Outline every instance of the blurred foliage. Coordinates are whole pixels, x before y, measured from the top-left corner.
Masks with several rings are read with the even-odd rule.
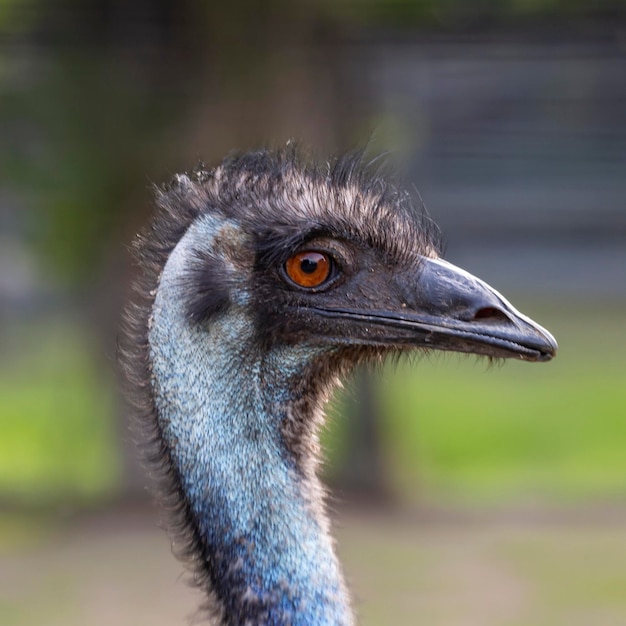
[[[0,107],[4,139],[8,147],[0,160],[1,181],[18,190],[30,205],[30,218],[26,223],[27,234],[43,256],[47,268],[69,284],[82,284],[92,278],[106,252],[128,218],[129,200],[139,185],[148,186],[147,172],[157,153],[176,103],[166,97],[158,97],[156,86],[135,73],[132,66],[125,66],[91,50],[60,52],[47,60],[42,72],[25,90],[19,87],[4,93]]]
[[[588,2],[584,0],[480,0],[472,2],[459,0],[326,0],[326,9],[331,17],[347,25],[351,23],[406,28],[450,29],[455,30],[496,25],[501,26],[513,25],[525,19],[580,19],[584,20],[593,19],[613,18],[626,15],[626,8],[621,0],[600,0],[596,2]]]
[[[4,357],[0,365],[0,492],[3,499],[33,504],[50,504],[59,501],[94,500],[113,490],[120,476],[120,464],[117,451],[115,427],[110,416],[114,414],[114,397],[111,390],[110,372],[103,371],[94,364],[88,333],[78,325],[51,320],[44,326],[12,325],[3,340]]]
[[[0,0],[0,30],[5,36],[0,53],[3,81],[1,86],[0,129],[5,147],[0,158],[0,183],[16,188],[30,202],[30,232],[49,269],[72,285],[88,284],[101,265],[103,254],[128,221],[129,201],[156,171],[158,181],[163,172],[162,150],[176,151],[175,134],[194,98],[210,85],[215,99],[238,84],[245,83],[249,93],[263,89],[272,48],[282,51],[278,42],[311,40],[324,45],[364,26],[381,29],[385,26],[460,30],[517,21],[524,15],[536,18],[609,18],[625,14],[624,4],[615,0],[485,0],[469,3],[464,0],[328,0],[324,2],[243,0],[236,3],[203,3],[168,0],[144,4],[135,10],[121,0]],[[273,58],[273,72],[280,72],[281,54]],[[24,58],[22,63],[8,57],[18,50]],[[18,41],[32,44],[32,49],[22,47]]]
[[[404,500],[449,499],[459,502],[504,502],[537,498],[555,502],[588,498],[623,499],[626,495],[626,421],[626,399],[623,388],[623,374],[626,369],[626,345],[621,310],[608,311],[584,306],[546,310],[543,316],[535,314],[541,307],[524,306],[555,332],[561,346],[557,360],[548,364],[531,364],[511,361],[486,367],[487,361],[455,355],[429,354],[414,366],[389,364],[383,372],[384,383],[380,385],[381,425],[392,483]],[[335,408],[326,439],[331,455],[331,468],[343,458],[345,422],[341,416],[343,397]],[[415,494],[415,484],[422,485]]]
[[[114,241],[125,240],[134,214],[140,214],[151,178],[159,182],[170,173],[181,143],[177,135],[196,99],[200,100],[212,85],[212,98],[219,99],[237,83],[262,81],[267,46],[280,22],[279,4],[250,0],[243,3],[177,3],[167,0],[135,10],[126,3],[103,0],[30,1],[9,3],[0,14],[0,31],[7,36],[0,54],[4,80],[0,87],[0,129],[6,149],[0,154],[0,183],[15,190],[30,209],[25,231],[50,273],[72,287],[88,287],[103,270],[104,257]]]
[[[401,499],[504,503],[526,498],[553,501],[625,497],[626,493],[626,433],[623,379],[626,350],[620,313],[581,307],[548,310],[539,318],[554,330],[562,346],[560,357],[550,364],[505,363],[501,368],[454,355],[424,357],[415,367],[387,365],[381,386],[381,428],[391,482]],[[91,361],[89,343],[80,328],[53,321],[47,327],[11,329],[12,340],[0,375],[0,493],[31,502],[41,499],[95,498],[115,487],[121,470],[116,450],[115,431],[109,417],[113,410],[109,382]],[[344,456],[347,420],[355,418],[343,414],[346,393],[336,400],[324,439],[331,473]],[[526,306],[536,314],[538,307]]]
[[[147,184],[145,177],[138,174],[155,145],[155,140],[167,114],[168,104],[163,98],[146,98],[146,90],[129,72],[123,78],[117,69],[112,77],[110,63],[99,57],[89,59],[84,55],[48,67],[44,77],[29,89],[26,98],[22,92],[4,96],[2,116],[12,119],[12,128],[5,133],[12,146],[1,163],[5,177],[32,201],[33,213],[27,226],[33,241],[57,274],[71,282],[83,282],[91,277],[103,254],[110,248],[112,236],[120,231],[120,221],[128,209],[126,198],[137,184],[137,178]],[[30,136],[31,141],[23,141],[24,136]]]

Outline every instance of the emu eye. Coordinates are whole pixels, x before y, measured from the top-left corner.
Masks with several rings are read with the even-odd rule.
[[[325,253],[314,251],[306,251],[295,254],[286,261],[285,268],[286,274],[293,282],[299,286],[307,288],[313,288],[322,285],[329,277],[331,273],[332,263],[331,258]]]

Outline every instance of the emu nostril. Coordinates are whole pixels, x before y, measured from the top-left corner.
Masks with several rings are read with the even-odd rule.
[[[498,309],[494,307],[484,307],[477,310],[474,316],[472,321],[509,321],[508,317],[505,313]]]

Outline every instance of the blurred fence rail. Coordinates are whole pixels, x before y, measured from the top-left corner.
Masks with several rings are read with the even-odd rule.
[[[456,40],[362,42],[353,52],[354,67],[367,68],[367,72],[353,72],[359,78],[362,97],[391,128],[390,133],[406,152],[409,179],[414,181],[443,231],[452,256],[496,278],[507,277],[529,291],[561,290],[564,294],[589,293],[626,297],[626,80],[626,52],[617,40],[557,38],[549,42],[530,31],[509,37],[504,34]]]

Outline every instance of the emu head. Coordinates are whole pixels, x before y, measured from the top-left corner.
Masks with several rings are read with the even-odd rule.
[[[174,531],[199,585],[207,590],[227,623],[353,624],[353,618],[325,518],[321,485],[314,474],[318,456],[317,428],[322,418],[322,406],[336,376],[363,360],[412,349],[440,349],[536,361],[550,360],[557,345],[549,333],[521,314],[487,284],[438,258],[437,231],[428,217],[414,207],[411,197],[361,165],[359,157],[348,157],[318,168],[307,163],[289,148],[275,153],[263,151],[231,157],[214,170],[179,176],[158,195],[159,211],[138,242],[143,274],[137,299],[126,314],[126,347],[121,350],[138,411],[147,429],[152,459],[161,470],[161,487],[175,518]]]
[[[351,363],[363,356],[413,348],[438,349],[536,361],[549,360],[557,351],[553,336],[519,312],[496,291],[472,275],[440,259],[436,229],[427,214],[415,208],[411,196],[366,170],[358,157],[347,157],[321,168],[305,164],[292,150],[275,153],[261,152],[232,157],[211,173],[200,171],[189,177],[180,175],[159,198],[168,215],[183,215],[191,222],[188,265],[181,270],[185,285],[183,295],[190,324],[207,325],[216,318],[239,310],[250,323],[248,349],[268,351],[278,346],[303,346],[347,358]]]

